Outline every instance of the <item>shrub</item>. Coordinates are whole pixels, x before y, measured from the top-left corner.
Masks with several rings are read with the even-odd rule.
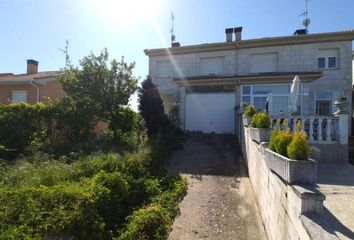
[[[248,105],[245,109],[243,113],[244,116],[247,117],[253,117],[256,113],[256,108],[252,105]]]
[[[161,132],[168,127],[168,119],[164,112],[164,107],[163,102],[160,96],[159,91],[156,85],[152,83],[151,79],[148,75],[142,83],[138,90],[139,104],[139,111],[144,119],[146,124],[149,135],[156,134]]]
[[[270,139],[269,148],[271,150],[288,158],[287,149],[288,146],[292,140],[293,136],[289,129],[284,129],[286,130],[276,130],[272,131],[272,134]]]
[[[310,154],[311,149],[308,143],[307,139],[307,135],[305,132],[301,131],[297,131],[294,135],[291,142],[290,143],[287,148],[287,155],[288,155],[290,159],[299,160],[307,160]]]
[[[128,219],[129,223],[127,225],[126,229],[120,236],[117,240],[143,240],[152,239],[161,240],[165,239],[169,229],[169,224],[170,220],[165,209],[157,204],[153,204],[143,208],[135,211]]]
[[[270,118],[268,114],[265,112],[260,112],[255,114],[252,119],[251,126],[255,128],[269,128],[271,124]]]

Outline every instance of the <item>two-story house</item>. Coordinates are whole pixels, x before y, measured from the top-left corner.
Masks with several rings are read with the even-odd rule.
[[[31,59],[27,61],[27,70],[25,74],[0,73],[0,104],[5,104],[23,102],[31,103],[42,102],[58,99],[66,95],[62,88],[61,83],[57,80],[57,76],[61,73],[58,71],[54,71],[38,72],[38,62]]]
[[[300,88],[296,115],[302,116],[319,115],[330,115],[335,111],[334,102],[338,96],[345,95],[351,106],[352,90],[352,41],[354,37],[354,30],[350,31],[310,34],[303,30],[298,30],[291,36],[241,40],[242,27],[225,29],[226,42],[212,43],[184,46],[173,44],[171,48],[149,49],[144,51],[149,58],[149,74],[154,82],[158,87],[167,113],[177,105],[179,109],[180,127],[184,130],[223,133],[236,133],[238,127],[240,107],[242,103],[253,104],[259,110],[267,109],[270,115],[276,117],[289,115],[290,88],[295,75],[300,77]]]

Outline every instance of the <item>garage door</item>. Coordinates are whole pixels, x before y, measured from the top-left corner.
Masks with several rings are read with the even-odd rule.
[[[234,133],[235,119],[235,113],[234,109],[235,105],[235,93],[192,93],[190,94],[186,94],[186,130],[193,131],[201,131],[205,133],[209,133],[213,132],[218,133]]]

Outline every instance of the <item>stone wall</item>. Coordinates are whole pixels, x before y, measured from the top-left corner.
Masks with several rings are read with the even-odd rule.
[[[300,239],[337,239],[335,236],[327,232],[321,227],[312,227],[318,223],[314,223],[308,215],[315,216],[319,216],[323,208],[324,195],[320,193],[312,186],[289,185],[267,167],[264,153],[267,143],[258,144],[249,138],[249,129],[245,127],[239,137],[239,140],[249,173],[249,178],[253,188],[267,235],[269,240]]]

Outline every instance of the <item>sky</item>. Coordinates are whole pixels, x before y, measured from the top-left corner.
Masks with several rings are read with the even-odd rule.
[[[65,66],[65,56],[58,48],[65,48],[65,40],[69,40],[69,56],[73,65],[79,65],[79,60],[91,53],[98,54],[103,48],[107,48],[111,58],[119,59],[124,56],[125,61],[137,63],[133,74],[143,80],[148,73],[148,58],[142,50],[147,49],[170,46],[171,11],[174,12],[174,27],[176,39],[183,46],[187,45],[225,41],[225,28],[243,26],[242,39],[292,35],[296,29],[303,28],[302,24],[303,16],[298,16],[305,11],[305,0],[151,0],[0,0],[0,73],[9,72],[18,74],[26,72],[26,59],[33,59],[39,61],[39,71],[47,71],[58,70]],[[354,0],[309,0],[310,33],[325,32],[354,29]],[[133,99],[133,108],[137,107]]]

